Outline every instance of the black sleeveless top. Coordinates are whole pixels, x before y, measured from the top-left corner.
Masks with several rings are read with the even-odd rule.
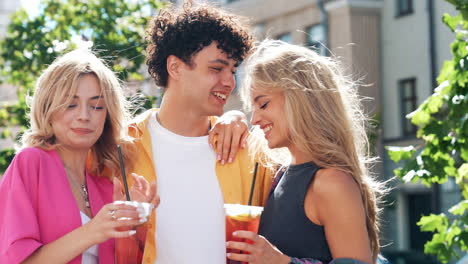
[[[326,239],[323,226],[316,225],[307,218],[304,209],[304,203],[305,197],[308,187],[312,181],[319,167],[312,163],[306,163],[287,167],[282,176],[280,171],[276,177],[281,177],[275,189],[271,192],[261,217],[259,229],[259,234],[263,236],[283,253],[291,257],[300,258],[310,258],[319,260],[325,262],[330,262],[332,258]]]

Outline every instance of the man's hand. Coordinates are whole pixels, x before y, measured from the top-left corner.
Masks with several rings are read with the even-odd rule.
[[[245,114],[239,111],[234,110],[225,113],[218,119],[209,133],[209,141],[211,146],[215,149],[217,156],[217,160],[221,162],[224,166],[225,162],[232,163],[239,149],[245,147],[247,138],[249,134],[247,119]]]

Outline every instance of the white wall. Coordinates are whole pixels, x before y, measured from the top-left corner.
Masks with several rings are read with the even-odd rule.
[[[426,98],[429,94],[430,67],[428,43],[429,43],[426,1],[413,1],[414,7],[414,13],[401,17],[395,17],[396,12],[395,1],[387,0],[384,4],[382,15],[382,41],[383,99],[384,112],[383,117],[383,130],[385,139],[400,137],[401,133],[400,108],[400,101],[398,85],[398,80],[412,77],[416,77],[417,87],[418,103],[422,102],[421,98]]]
[[[435,13],[434,15],[436,19],[435,30],[436,39],[435,40],[437,51],[437,74],[439,73],[445,60],[451,60],[452,56],[450,49],[450,45],[455,39],[455,34],[450,30],[448,26],[441,22],[444,13],[448,13],[451,15],[455,15],[459,13],[459,12],[455,10],[454,6],[450,4],[445,1],[438,1],[434,1]]]
[[[0,37],[3,37],[6,31],[6,28],[10,21],[10,17],[13,12],[20,6],[20,1],[18,0],[1,0],[0,3]]]
[[[382,15],[382,47],[383,89],[383,102],[384,108],[383,123],[384,139],[393,139],[401,137],[401,119],[400,98],[398,86],[398,80],[412,77],[416,77],[417,95],[417,104],[422,103],[433,91],[430,72],[429,32],[428,17],[428,7],[426,1],[413,1],[413,5],[414,13],[401,17],[395,18],[395,1],[387,0],[384,3],[384,7]],[[435,38],[436,41],[437,75],[443,62],[443,61],[451,58],[449,47],[449,43],[453,41],[454,36],[441,21],[442,14],[447,11],[453,14],[454,11],[450,4],[444,1],[434,0]]]
[[[0,38],[3,38],[5,35],[7,26],[10,22],[10,18],[12,13],[16,11],[19,7],[21,3],[19,0],[0,0]],[[4,101],[15,100],[16,96],[16,89],[10,85],[4,84],[0,86],[0,103]],[[6,140],[0,139],[0,150],[9,147],[13,147],[13,143],[10,139]],[[17,132],[18,128],[13,128],[13,133]]]

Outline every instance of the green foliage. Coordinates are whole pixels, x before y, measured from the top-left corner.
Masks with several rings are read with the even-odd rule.
[[[451,45],[453,60],[445,62],[437,80],[439,85],[431,96],[419,106],[417,110],[409,115],[413,124],[420,126],[416,135],[423,140],[424,144],[418,147],[389,147],[389,154],[392,160],[402,165],[393,172],[405,182],[421,182],[426,185],[441,184],[452,178],[459,187],[462,194],[462,200],[449,210],[450,215],[443,214],[423,216],[418,223],[422,231],[434,232],[432,239],[425,244],[425,253],[436,255],[441,262],[446,263],[451,260],[460,258],[459,252],[468,252],[468,209],[468,93],[468,48],[467,43],[468,33],[468,0],[448,0],[462,13],[456,17],[444,13],[443,20],[456,35],[456,39]]]
[[[24,128],[29,127],[27,115],[28,108],[26,104],[27,96],[33,94],[35,81],[44,69],[59,55],[80,45],[87,45],[92,42],[92,48],[99,57],[103,58],[122,80],[142,80],[141,70],[144,63],[145,39],[145,30],[150,18],[163,3],[158,0],[136,0],[132,1],[120,0],[41,0],[39,14],[33,18],[23,8],[12,15],[5,38],[0,40],[0,71],[0,83],[8,83],[17,87],[18,101],[0,104],[0,131],[2,137],[17,137],[8,132],[8,127],[17,126]],[[10,150],[5,150],[0,153],[0,172],[5,170],[14,153]]]

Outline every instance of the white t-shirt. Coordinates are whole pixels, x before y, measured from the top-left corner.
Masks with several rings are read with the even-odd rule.
[[[98,245],[94,245],[89,248],[84,252],[82,254],[82,264],[98,264]],[[83,225],[90,221],[90,218],[84,213],[80,211],[80,213],[82,224]]]
[[[185,137],[174,133],[161,126],[153,113],[148,125],[151,136],[153,156],[156,170],[158,189],[161,202],[156,212],[156,237],[157,257],[156,264],[190,263],[192,264],[225,263],[226,259],[225,234],[225,222],[222,193],[217,178],[215,169],[216,161],[215,152],[209,147],[208,136],[198,137]]]

